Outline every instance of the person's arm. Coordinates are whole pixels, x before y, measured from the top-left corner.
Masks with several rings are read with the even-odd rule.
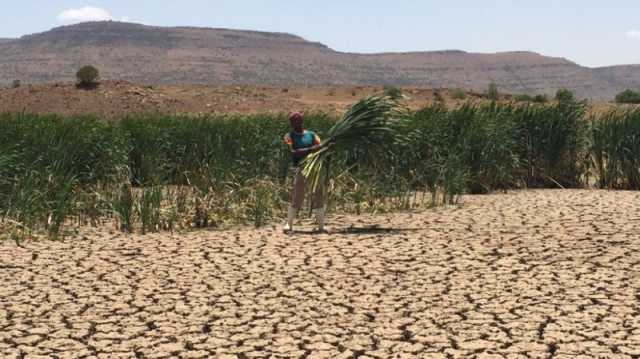
[[[296,149],[292,149],[292,152],[295,154],[299,155],[303,155],[308,153],[317,151],[321,147],[318,145],[312,145],[314,146],[304,148]]]
[[[292,153],[294,152],[292,139],[291,138],[289,134],[288,133],[284,135],[283,142],[287,145]]]

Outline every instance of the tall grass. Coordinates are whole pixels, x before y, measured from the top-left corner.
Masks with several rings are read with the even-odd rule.
[[[522,176],[527,187],[577,187],[582,185],[585,161],[588,150],[586,132],[587,124],[584,119],[585,105],[577,102],[561,102],[553,106],[530,105],[520,107],[516,110],[517,114],[518,141],[519,145],[518,154],[524,163],[525,172]]]
[[[281,138],[290,129],[284,115],[137,116],[110,122],[87,116],[75,117],[43,116],[24,114],[1,114],[0,119],[0,223],[12,226],[23,238],[38,230],[56,239],[72,223],[98,225],[109,223],[126,232],[146,232],[196,227],[218,227],[238,223],[248,223],[260,226],[279,218],[286,209],[291,182],[290,155]],[[586,115],[588,109],[581,103],[563,102],[558,104],[505,104],[465,105],[452,109],[436,104],[411,114],[398,134],[396,143],[373,150],[366,144],[356,146],[348,152],[338,151],[332,155],[329,206],[330,210],[357,213],[382,211],[457,202],[462,194],[531,187],[581,187],[591,184],[601,188],[640,189],[640,109],[617,110],[601,115]],[[337,119],[321,113],[307,114],[306,125],[324,136]]]
[[[590,119],[591,163],[596,174],[598,186],[602,188],[615,189],[626,189],[635,190],[640,189],[640,108],[621,110],[614,110],[599,117],[594,116]]]
[[[430,192],[443,191],[446,202],[454,202],[456,197],[466,191],[473,193],[485,193],[497,189],[516,188],[519,165],[517,154],[517,131],[513,108],[509,106],[498,106],[493,104],[486,106],[465,105],[452,111],[438,106],[424,109],[416,114],[414,120],[414,127],[409,134],[411,146],[404,151],[416,155],[412,164],[407,167],[417,172],[417,177],[422,179]]]
[[[20,114],[5,114],[0,116],[0,153],[2,153],[3,168],[0,181],[0,207],[2,211],[2,218],[15,222],[19,227],[32,229],[42,227],[53,237],[57,236],[69,216],[73,213],[79,191],[88,191],[104,182],[112,183],[127,180],[128,160],[128,147],[126,137],[115,127],[103,121],[90,117],[63,118],[55,116],[35,116]]]
[[[262,176],[285,178],[289,158],[288,150],[282,144],[282,137],[289,129],[285,116],[265,115],[223,115],[211,117],[183,117],[142,116],[125,118],[116,127],[129,138],[132,148],[129,154],[132,182],[137,185],[162,184],[190,184],[196,181],[205,181],[210,184],[219,184],[231,177],[241,181]],[[307,116],[307,126],[321,132],[329,126],[332,120],[322,114],[312,114]]]

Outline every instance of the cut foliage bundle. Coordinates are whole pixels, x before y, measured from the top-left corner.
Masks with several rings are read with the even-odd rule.
[[[302,173],[306,177],[312,193],[319,191],[326,191],[330,174],[330,168],[331,156],[336,150],[345,151],[353,150],[357,147],[367,146],[383,148],[391,143],[397,130],[402,124],[407,115],[407,111],[400,105],[398,101],[388,96],[372,96],[363,99],[356,103],[327,133],[326,138],[320,146],[319,150],[311,154],[304,160]]]

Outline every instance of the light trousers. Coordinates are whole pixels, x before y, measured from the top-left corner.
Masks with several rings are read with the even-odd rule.
[[[303,204],[304,200],[306,183],[306,179],[302,173],[302,170],[299,166],[294,169],[294,174],[293,187],[291,193],[291,205],[295,210],[300,210]],[[318,209],[324,207],[324,200],[323,189],[320,187],[314,194],[313,198],[312,209]]]

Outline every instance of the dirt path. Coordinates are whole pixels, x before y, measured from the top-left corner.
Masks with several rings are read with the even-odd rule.
[[[127,237],[116,234],[92,235],[81,241],[29,243],[24,250],[7,241],[0,246],[0,358],[74,357],[295,358],[640,358],[640,193],[593,191],[529,191],[509,194],[465,198],[463,207],[381,217],[332,218],[331,223],[340,233],[329,235],[299,234],[291,238],[280,234],[279,228]]]

